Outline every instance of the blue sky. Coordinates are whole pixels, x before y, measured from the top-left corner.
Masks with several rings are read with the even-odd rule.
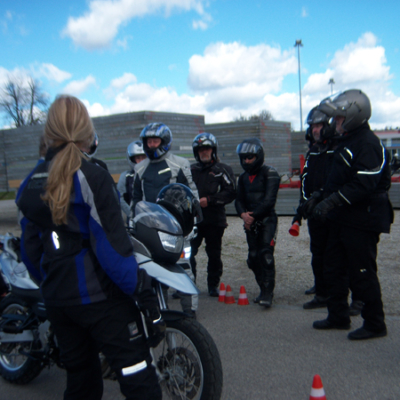
[[[39,81],[52,100],[57,94],[70,93],[84,101],[93,116],[144,110],[204,114],[206,123],[228,122],[241,115],[248,116],[266,109],[278,120],[290,122],[296,131],[300,126],[298,65],[296,41],[301,38],[303,45],[300,50],[303,116],[303,126],[310,109],[331,93],[330,78],[335,79],[334,92],[355,88],[362,89],[371,99],[373,114],[370,122],[374,129],[400,126],[400,78],[399,29],[400,2],[352,1],[338,0],[334,2],[309,1],[169,0],[107,0],[83,1],[73,0],[58,2],[47,0],[26,1],[22,0],[10,1],[0,0],[0,87],[11,75],[23,81],[32,76]],[[8,124],[3,117],[0,126]]]

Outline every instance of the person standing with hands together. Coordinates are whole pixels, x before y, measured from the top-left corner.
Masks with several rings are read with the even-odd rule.
[[[275,283],[275,271],[274,248],[276,241],[278,219],[275,210],[275,205],[280,182],[280,178],[276,169],[270,166],[264,165],[264,149],[259,139],[251,138],[243,141],[236,149],[239,156],[241,165],[245,172],[239,176],[237,195],[235,205],[238,215],[243,219],[248,247],[247,265],[253,271],[256,281],[260,288],[260,295],[253,301],[267,308],[271,308]]]

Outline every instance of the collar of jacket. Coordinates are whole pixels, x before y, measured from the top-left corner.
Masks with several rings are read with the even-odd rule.
[[[200,161],[199,162],[200,165],[202,170],[204,170],[212,167],[215,163],[214,159],[213,161],[212,159],[210,163],[204,163]]]
[[[366,122],[361,125],[353,130],[348,132],[346,132],[341,136],[337,139],[340,141],[341,140],[346,140],[348,137],[356,135],[366,130],[371,130],[369,125],[368,122]]]
[[[158,163],[162,161],[167,158],[169,158],[170,152],[169,150],[168,152],[164,154],[160,157],[155,159],[149,159],[149,162],[152,163]]]

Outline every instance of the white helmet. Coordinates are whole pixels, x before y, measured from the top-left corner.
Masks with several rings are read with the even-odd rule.
[[[142,141],[141,143],[140,139],[129,144],[127,148],[127,157],[128,161],[132,168],[134,168],[135,164],[136,164],[135,157],[139,155],[146,155],[144,151]]]

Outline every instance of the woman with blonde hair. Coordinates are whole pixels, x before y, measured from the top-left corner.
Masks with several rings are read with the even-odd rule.
[[[48,318],[52,323],[61,351],[61,360],[67,369],[67,386],[63,399],[101,399],[103,391],[102,376],[98,353],[102,352],[117,376],[121,391],[129,399],[161,399],[161,392],[141,324],[139,311],[132,299],[133,295],[143,308],[159,315],[157,301],[148,286],[141,284],[148,281],[139,268],[133,255],[133,248],[125,229],[120,210],[119,200],[112,177],[102,168],[88,161],[83,152],[94,140],[93,124],[83,103],[73,96],[59,96],[50,107],[45,128],[44,139],[48,148],[45,161],[37,166],[23,183],[17,196],[17,204],[22,213],[22,256],[31,273],[41,280],[41,289],[46,306]],[[162,321],[153,331],[162,335],[163,325]]]

